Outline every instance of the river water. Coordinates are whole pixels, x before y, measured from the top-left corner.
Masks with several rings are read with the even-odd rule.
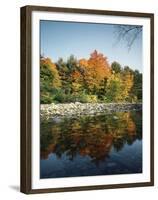
[[[123,174],[142,173],[142,111],[135,111],[133,112],[120,112],[97,116],[85,116],[74,118],[58,118],[47,121],[41,121],[40,146],[40,178],[51,178],[68,177],[87,176],[102,175]]]

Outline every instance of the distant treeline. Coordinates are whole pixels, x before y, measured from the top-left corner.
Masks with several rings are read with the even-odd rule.
[[[119,63],[115,61],[110,65],[107,60],[107,57],[100,53],[99,54],[96,50],[91,54],[89,59],[85,59],[83,58],[79,60],[72,55],[65,61],[61,58],[55,63],[49,58],[41,56],[40,61],[40,99],[41,103],[53,103],[80,102],[84,103],[88,102],[92,103],[101,102],[133,102],[142,102],[142,74],[137,70],[133,70],[128,66],[122,67]]]

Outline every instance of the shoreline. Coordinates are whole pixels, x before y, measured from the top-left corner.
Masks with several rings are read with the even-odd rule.
[[[41,119],[59,118],[70,117],[77,117],[87,115],[93,116],[96,115],[109,114],[114,112],[118,112],[137,111],[142,110],[142,103],[86,103],[74,102],[76,103],[72,103],[54,104],[56,103],[48,104],[41,104],[40,107],[40,115]]]

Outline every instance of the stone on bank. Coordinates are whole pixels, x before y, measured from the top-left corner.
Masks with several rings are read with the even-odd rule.
[[[41,118],[47,118],[66,117],[71,117],[85,115],[95,115],[106,114],[114,112],[120,112],[129,111],[134,110],[132,111],[141,110],[142,108],[142,104],[140,103],[83,103],[78,102],[74,103],[70,103],[58,104],[51,103],[53,104],[41,104],[40,111]]]

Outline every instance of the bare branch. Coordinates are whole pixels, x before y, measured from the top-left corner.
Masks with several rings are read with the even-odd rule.
[[[142,26],[132,25],[118,25],[116,26],[115,24],[115,32],[114,32],[116,35],[117,39],[117,43],[118,43],[122,40],[126,41],[128,49],[129,50],[130,50],[133,44],[138,37],[139,35],[142,31]]]

